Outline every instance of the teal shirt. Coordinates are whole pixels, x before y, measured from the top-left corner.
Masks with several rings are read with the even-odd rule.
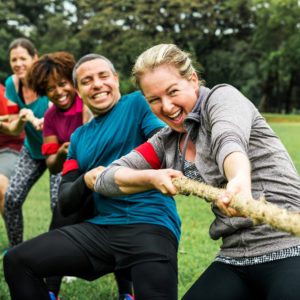
[[[27,108],[33,111],[35,117],[39,118],[43,118],[44,115],[49,106],[48,97],[44,96],[43,97],[39,97],[33,102],[29,104],[26,104],[22,101],[17,92],[13,80],[13,76],[9,76],[5,82],[6,90],[6,97],[10,100],[17,104],[21,108]],[[24,145],[29,152],[31,157],[34,159],[45,159],[41,152],[41,148],[43,141],[42,131],[38,131],[33,127],[31,123],[27,122],[25,126],[25,130],[26,136],[24,141]]]
[[[130,94],[122,96],[116,105],[107,113],[99,116],[95,118],[90,122],[78,128],[72,135],[68,155],[68,159],[75,159],[78,163],[80,171],[84,173],[89,170],[98,166],[107,166],[115,160],[128,153],[134,148],[145,142],[153,130],[166,126],[152,112],[149,106],[143,96],[140,92],[135,92]],[[161,225],[170,229],[179,241],[180,234],[180,220],[176,208],[176,203],[172,197],[166,196],[155,190],[119,197],[108,198],[102,195],[95,193],[93,194],[97,216],[88,221],[93,223],[105,225],[144,223]]]

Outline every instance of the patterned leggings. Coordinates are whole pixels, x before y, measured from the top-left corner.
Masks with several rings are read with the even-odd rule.
[[[31,188],[38,180],[42,175],[46,169],[46,165],[45,160],[37,160],[32,158],[26,148],[22,147],[20,154],[15,167],[15,171],[10,180],[10,184],[7,190],[5,197],[4,217],[9,240],[10,246],[15,246],[23,241],[23,221],[22,206]],[[50,175],[50,189],[51,209],[53,210],[57,202],[58,189],[61,178],[61,174],[57,175]]]

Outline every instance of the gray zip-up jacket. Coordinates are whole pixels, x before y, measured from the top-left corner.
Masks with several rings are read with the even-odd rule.
[[[262,195],[268,201],[287,209],[300,212],[300,178],[287,151],[281,142],[252,103],[235,88],[228,85],[220,85],[210,90],[205,87],[200,87],[200,97],[193,110],[187,117],[185,121],[186,130],[190,132],[190,137],[196,146],[196,153],[195,164],[204,183],[217,187],[222,187],[227,183],[223,168],[224,159],[232,152],[241,152],[247,155],[251,164],[252,194],[254,199],[259,199]],[[237,258],[261,255],[300,244],[300,239],[286,233],[272,230],[268,225],[253,226],[252,221],[248,218],[236,217],[230,218],[221,213],[217,207],[212,207],[216,218],[210,226],[210,235],[212,239],[222,238],[223,242],[221,246],[220,255]],[[152,146],[161,163],[160,168],[171,168],[180,170],[181,164],[178,151],[179,133],[174,131],[167,127],[162,130],[148,141]],[[114,181],[114,173],[121,165],[137,169],[153,168],[139,151],[132,151],[131,153],[117,161],[97,178],[95,186],[96,191],[108,195],[121,193]]]

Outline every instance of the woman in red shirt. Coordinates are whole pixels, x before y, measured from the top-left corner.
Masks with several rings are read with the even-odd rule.
[[[23,144],[24,137],[24,133],[18,136],[7,135],[7,134],[0,132],[0,212],[3,216],[4,204],[4,196],[8,186],[10,178],[13,172],[15,164],[21,148]],[[19,111],[19,107],[14,103],[5,98],[5,90],[4,86],[0,83],[0,128],[2,125],[2,121],[9,122],[17,118]]]

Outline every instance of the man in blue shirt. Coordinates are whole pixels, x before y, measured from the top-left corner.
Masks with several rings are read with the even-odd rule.
[[[99,166],[106,166],[116,159],[126,154],[143,142],[164,125],[154,116],[140,92],[135,92],[124,96],[120,94],[118,76],[112,64],[107,58],[91,53],[79,60],[74,69],[73,76],[75,84],[84,102],[94,114],[94,119],[76,130],[72,136],[67,160],[64,166],[59,203],[62,213],[68,215],[83,208],[91,194],[95,207],[95,216],[83,223],[69,226],[49,232],[23,244],[19,248],[10,250],[4,259],[5,278],[10,288],[12,299],[26,298],[31,299],[46,299],[46,288],[41,278],[54,275],[64,275],[75,276],[91,280],[112,272],[132,278],[136,299],[177,299],[177,251],[180,234],[180,220],[176,210],[176,204],[172,197],[165,196],[154,190],[127,196],[109,198],[93,192],[87,187],[89,176],[84,177],[87,171]]]

